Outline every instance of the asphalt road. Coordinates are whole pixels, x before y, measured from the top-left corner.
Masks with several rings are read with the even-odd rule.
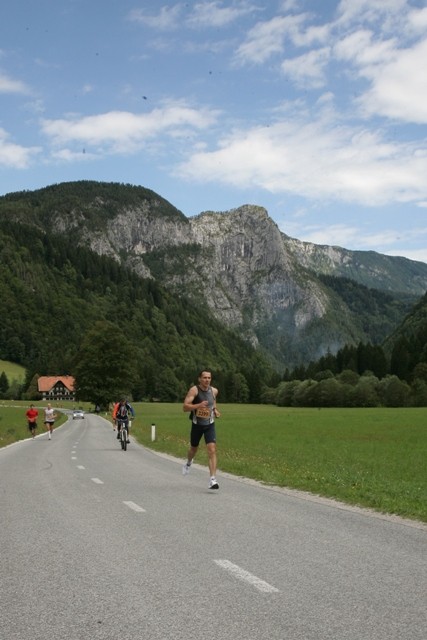
[[[208,470],[195,465],[188,477],[181,476],[182,461],[156,454],[132,442],[127,452],[121,451],[113,431],[104,419],[90,414],[83,420],[66,422],[49,441],[45,435],[0,450],[0,574],[0,640],[377,640],[424,640],[427,636],[426,600],[427,526],[364,512],[294,492],[268,488],[218,472],[219,492],[208,491]]]

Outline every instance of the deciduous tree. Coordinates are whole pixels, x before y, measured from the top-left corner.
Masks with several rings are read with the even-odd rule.
[[[108,321],[99,321],[86,333],[79,351],[73,371],[75,382],[76,396],[79,400],[90,401],[98,404],[102,407],[107,407],[110,402],[117,400],[122,396],[129,396],[137,378],[136,357],[135,350],[132,344],[115,324]]]

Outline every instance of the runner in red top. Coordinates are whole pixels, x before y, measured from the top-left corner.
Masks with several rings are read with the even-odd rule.
[[[35,437],[35,433],[37,426],[37,419],[39,414],[37,409],[35,408],[33,404],[31,404],[29,408],[26,412],[26,415],[28,423],[28,427],[32,435],[33,440]]]

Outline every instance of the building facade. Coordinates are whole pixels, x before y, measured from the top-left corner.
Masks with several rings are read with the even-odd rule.
[[[74,377],[66,375],[64,376],[40,376],[38,380],[38,390],[41,395],[43,400],[49,401],[68,400],[75,401],[74,381]]]

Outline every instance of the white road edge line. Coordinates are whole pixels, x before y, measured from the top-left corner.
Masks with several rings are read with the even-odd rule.
[[[145,509],[144,509],[135,503],[131,501],[123,501],[124,504],[136,512],[145,512]]]
[[[246,582],[250,584],[260,591],[266,593],[280,592],[279,590],[273,586],[259,578],[248,572],[240,567],[225,559],[219,559],[214,561],[217,565],[228,571],[241,580]]]
[[[97,478],[91,478],[92,481],[97,484],[104,484],[103,481]]]

